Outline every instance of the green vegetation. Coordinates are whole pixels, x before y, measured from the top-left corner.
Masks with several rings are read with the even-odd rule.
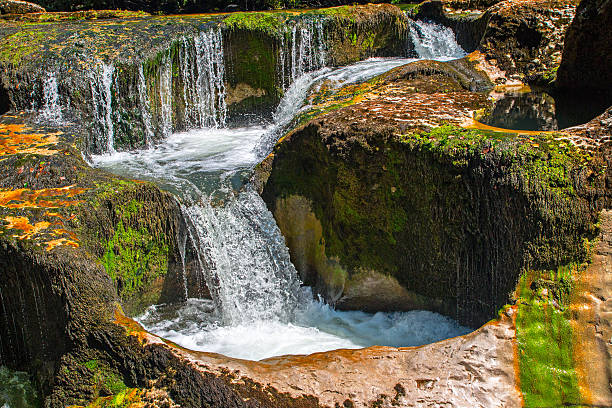
[[[82,365],[88,369],[92,375],[91,381],[94,385],[98,393],[102,390],[105,393],[114,395],[119,394],[127,389],[127,388],[120,376],[103,363],[96,359],[92,359],[82,363]]]
[[[30,29],[16,32],[5,36],[0,42],[0,62],[11,64],[16,66],[19,65],[23,58],[29,56],[36,54],[40,54],[48,37],[46,32],[42,30]]]
[[[542,183],[562,197],[574,196],[575,192],[572,175],[582,168],[592,167],[596,174],[602,173],[605,169],[599,164],[595,163],[589,153],[549,133],[543,133],[536,135],[526,135],[466,129],[450,125],[445,125],[433,129],[427,133],[418,133],[403,135],[401,141],[415,147],[448,157],[454,165],[459,167],[467,165],[470,158],[476,155],[499,154],[503,160],[510,162],[511,171],[524,177],[532,184]]]
[[[517,290],[518,313],[516,319],[517,340],[520,376],[520,384],[526,407],[541,407],[570,406],[580,405],[580,394],[573,359],[572,330],[570,324],[570,312],[568,308],[575,278],[582,270],[583,266],[569,265],[554,270],[546,271],[529,271],[521,277]]]
[[[233,13],[223,20],[227,27],[231,30],[241,29],[243,30],[258,31],[274,37],[278,37],[281,35],[281,31],[286,16],[285,14],[261,12],[257,13],[252,13],[242,12],[240,13]]]
[[[112,396],[106,397],[99,397],[86,406],[86,408],[128,408],[133,406],[133,404],[137,404],[142,402],[141,395],[141,391],[137,389],[133,388],[129,388],[121,391],[116,394]]]
[[[144,285],[151,284],[156,278],[166,275],[168,268],[168,245],[153,237],[145,228],[135,229],[131,227],[125,227],[121,220],[117,225],[113,237],[108,241],[102,260],[104,267],[117,286],[119,294],[122,299],[130,298],[143,289]]]
[[[30,376],[24,372],[13,371],[3,366],[0,366],[0,406],[7,406],[13,408],[34,408],[41,407],[41,403],[39,399],[36,391],[30,380]]]

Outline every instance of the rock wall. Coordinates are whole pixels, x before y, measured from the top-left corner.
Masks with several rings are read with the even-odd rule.
[[[0,28],[5,37],[0,43],[0,75],[13,110],[47,110],[51,119],[59,120],[58,114],[88,125],[87,132],[82,141],[84,151],[97,154],[112,148],[122,150],[145,146],[163,138],[171,132],[205,126],[221,126],[227,121],[240,122],[245,114],[270,116],[288,85],[301,74],[329,65],[344,65],[372,56],[406,55],[406,16],[392,5],[369,5],[316,10],[294,14],[282,12],[253,14],[201,15],[178,17],[152,17],[139,13],[118,12],[112,15],[80,13],[38,16],[23,30],[19,21],[4,21]],[[64,24],[75,19],[76,23]]]
[[[594,235],[592,206],[603,207],[604,200],[592,201],[599,194],[588,177],[591,173],[579,165],[581,153],[572,149],[565,152],[565,143],[545,136],[525,145],[521,137],[499,143],[485,134],[446,126],[433,131],[422,130],[424,122],[431,126],[438,120],[447,121],[453,117],[461,123],[460,109],[474,109],[487,109],[485,103],[433,73],[408,67],[393,72],[370,90],[351,90],[360,97],[333,106],[290,133],[267,160],[270,173],[263,188],[263,196],[286,237],[293,261],[307,283],[314,285],[337,307],[374,311],[425,308],[448,314],[469,325],[477,326],[493,317],[501,306],[506,303],[524,267],[545,268],[586,258],[588,252],[582,241]],[[431,97],[435,112],[405,104],[404,99],[423,103]],[[377,290],[368,291],[367,286],[389,289],[384,302],[376,302]],[[411,96],[394,94],[396,89],[413,89]],[[394,278],[388,284],[382,276]],[[602,178],[594,185],[601,189]]]
[[[565,46],[563,50],[563,57],[558,72],[556,85],[562,92],[580,93],[591,95],[601,95],[608,100],[608,105],[612,104],[612,72],[609,67],[609,62],[612,51],[612,40],[610,36],[610,30],[602,30],[602,27],[609,27],[612,23],[612,6],[609,2],[601,1],[582,1],[578,6],[575,17],[568,29],[565,38]]]

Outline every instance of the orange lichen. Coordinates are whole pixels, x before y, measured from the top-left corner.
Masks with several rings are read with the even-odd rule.
[[[44,221],[38,222],[32,225],[27,217],[16,217],[8,216],[4,218],[4,221],[8,222],[7,228],[17,230],[23,231],[23,234],[19,235],[14,235],[12,236],[21,240],[26,239],[30,239],[42,231],[46,229],[50,226],[50,222]]]
[[[83,202],[82,200],[67,200],[59,198],[71,198],[89,189],[82,188],[73,185],[65,187],[36,190],[24,189],[6,190],[0,189],[0,206],[13,209],[30,208],[57,208],[66,207],[79,204]]]
[[[42,155],[51,155],[57,153],[57,150],[51,150],[49,147],[57,144],[59,135],[63,132],[49,133],[27,133],[33,130],[24,124],[0,124],[0,156],[9,155],[20,153],[26,153]]]
[[[72,240],[70,240],[66,238],[59,238],[61,239],[57,239],[46,242],[46,251],[50,251],[55,248],[62,245],[69,246],[74,248],[78,248],[79,244],[76,242]]]
[[[117,307],[114,312],[115,319],[114,323],[125,328],[128,335],[136,337],[141,344],[145,344],[144,343],[149,334],[140,324],[126,316],[124,314],[121,309]]]

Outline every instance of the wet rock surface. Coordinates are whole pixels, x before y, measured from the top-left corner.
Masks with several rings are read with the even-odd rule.
[[[440,63],[425,69],[419,62],[395,70],[367,83],[326,94],[325,87],[312,97],[314,108],[301,119],[307,122],[289,133],[265,163],[271,170],[262,194],[285,233],[293,260],[305,279],[324,289],[322,293],[340,308],[344,306],[343,290],[355,290],[351,279],[371,270],[394,277],[406,289],[404,309],[426,308],[448,314],[475,326],[493,317],[499,307],[509,301],[507,297],[525,265],[553,265],[566,259],[585,259],[580,241],[594,232],[590,225],[595,216],[583,200],[597,200],[596,209],[606,205],[603,173],[595,179],[588,179],[591,172],[578,157],[584,155],[559,137],[549,135],[510,133],[471,133],[448,125],[479,127],[472,117],[475,111],[489,109],[489,100],[466,89],[469,85],[454,73],[453,64]],[[544,160],[556,153],[568,178],[565,183],[541,177],[550,171],[545,166],[531,174],[510,164],[518,161],[524,166],[541,155]],[[310,205],[306,215],[312,219],[301,233],[292,227],[291,214],[287,212],[290,201],[303,200]],[[372,310],[373,304],[357,304],[347,292],[346,306]],[[605,153],[590,162],[598,168],[607,160]],[[462,64],[474,64],[478,59],[471,55]],[[442,130],[429,132],[442,124]]]

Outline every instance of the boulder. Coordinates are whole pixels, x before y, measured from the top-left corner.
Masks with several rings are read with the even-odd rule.
[[[0,0],[0,14],[21,14],[36,13],[45,12],[46,10],[42,7],[37,4],[29,2],[24,1],[12,0]]]
[[[610,63],[612,52],[612,31],[608,28],[612,26],[612,5],[609,1],[593,0],[585,0],[580,3],[576,12],[576,16],[569,27],[566,34],[562,60],[557,73],[557,80],[556,85],[560,91],[593,95],[599,94],[607,98],[608,104],[612,104],[612,70]]]

